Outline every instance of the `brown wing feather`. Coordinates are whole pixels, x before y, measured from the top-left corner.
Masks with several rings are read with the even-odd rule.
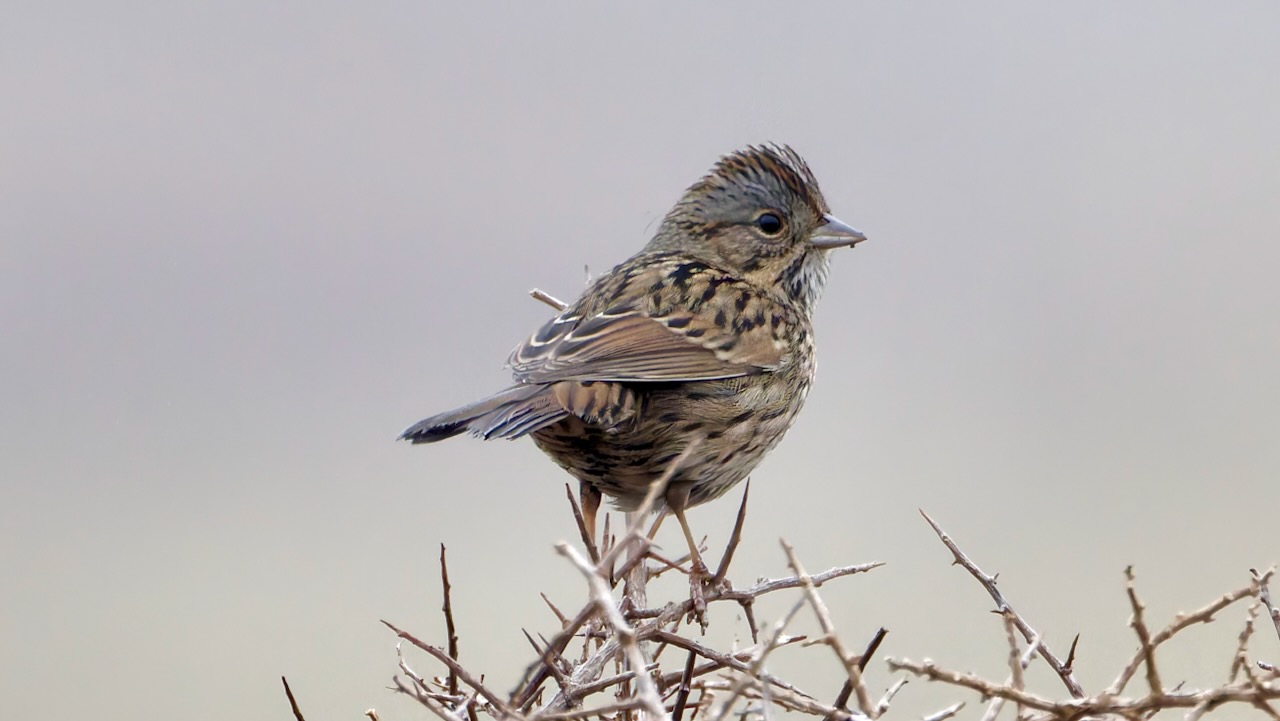
[[[787,362],[785,334],[796,325],[790,313],[761,290],[696,261],[675,257],[628,272],[625,266],[614,271],[608,285],[591,288],[583,299],[546,324],[511,354],[510,363],[517,380],[528,383],[547,383],[567,380],[590,381],[672,382],[731,378],[775,370]]]

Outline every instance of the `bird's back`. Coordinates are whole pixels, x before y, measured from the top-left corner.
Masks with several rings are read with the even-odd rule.
[[[672,479],[672,485],[690,484],[690,506],[713,499],[747,476],[791,426],[806,397],[814,373],[812,333],[807,313],[782,301],[769,289],[758,288],[700,260],[676,252],[634,257],[597,282],[564,316],[582,319],[608,313],[611,307],[623,306],[667,324],[676,319],[676,328],[693,334],[683,341],[691,346],[712,348],[718,361],[747,356],[760,362],[747,373],[727,378],[661,381],[588,381],[579,393],[589,394],[593,412],[600,413],[600,399],[610,396],[630,404],[627,421],[614,425],[587,422],[575,413],[532,434],[538,446],[571,474],[613,498],[620,509],[635,508],[653,481],[696,438],[699,445]]]

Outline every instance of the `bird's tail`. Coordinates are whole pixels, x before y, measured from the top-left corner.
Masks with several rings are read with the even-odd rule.
[[[406,429],[398,438],[415,444],[441,441],[466,431],[485,439],[497,438],[516,439],[565,418],[567,414],[546,385],[518,385],[466,406],[427,418]]]

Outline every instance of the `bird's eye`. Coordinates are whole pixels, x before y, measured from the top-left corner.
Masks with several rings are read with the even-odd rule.
[[[771,237],[776,237],[783,231],[783,221],[776,213],[770,212],[765,212],[756,217],[755,223],[757,228],[765,235]]]

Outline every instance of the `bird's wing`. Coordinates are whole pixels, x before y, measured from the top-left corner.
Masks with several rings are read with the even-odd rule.
[[[785,331],[794,326],[787,310],[779,306],[762,291],[697,262],[672,260],[622,276],[616,282],[599,285],[573,306],[543,326],[512,353],[509,363],[517,380],[528,383],[546,383],[567,380],[594,381],[671,382],[723,379],[776,370],[787,362]],[[607,306],[596,312],[586,310],[593,306]],[[607,305],[598,301],[609,297]]]

